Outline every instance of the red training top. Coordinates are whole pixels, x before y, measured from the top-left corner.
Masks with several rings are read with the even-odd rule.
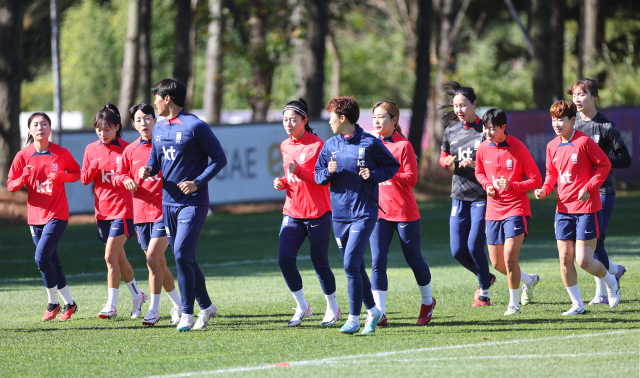
[[[285,176],[279,179],[284,183],[287,196],[283,210],[283,213],[297,219],[316,219],[331,211],[330,198],[328,187],[316,184],[315,177],[315,165],[324,143],[319,137],[306,131],[300,139],[296,139],[292,136],[281,143],[281,151]],[[288,171],[289,165],[294,159],[299,163],[293,174]]]
[[[415,154],[413,148],[406,138],[396,131],[388,138],[379,137],[383,142],[384,145],[400,164],[400,168],[393,178],[379,184],[379,204],[386,213],[385,215],[381,209],[379,212],[379,217],[388,221],[401,222],[410,222],[420,219],[420,215],[412,188],[417,184],[418,176],[418,168]]]
[[[602,205],[599,194],[599,189],[606,179],[611,169],[611,164],[606,154],[599,148],[598,144],[581,131],[575,130],[568,143],[562,143],[560,135],[547,144],[546,161],[546,176],[543,188],[548,195],[553,189],[555,184],[558,183],[558,195],[557,212],[579,214],[594,213],[602,209]],[[578,194],[582,188],[591,195],[586,202],[578,201]]]
[[[127,179],[133,179],[135,183],[139,186],[138,190],[133,192],[133,219],[135,224],[154,222],[162,218],[162,181],[161,172],[144,180],[138,177],[138,172],[141,167],[145,166],[149,158],[152,146],[150,141],[140,137],[125,148],[123,153],[121,162],[117,165],[116,172],[114,179],[114,185],[119,187],[122,186]]]
[[[49,152],[38,153],[33,145],[27,146],[16,155],[12,163],[8,176],[7,189],[14,193],[26,185],[28,193],[28,225],[45,225],[53,218],[65,221],[69,219],[69,211],[64,184],[66,182],[76,182],[80,177],[80,167],[68,150],[50,142]],[[53,181],[48,179],[49,173],[58,173]],[[33,166],[30,171],[27,165]]]
[[[530,153],[523,143],[511,135],[507,135],[507,140],[498,144],[487,141],[483,142],[478,148],[476,158],[475,176],[485,191],[490,184],[495,190],[495,198],[487,197],[486,220],[495,221],[503,220],[512,216],[531,216],[530,205],[526,192],[538,187],[542,184],[541,174]],[[499,187],[498,182],[502,175],[509,181],[510,188],[506,190]]]
[[[88,145],[85,150],[83,161],[81,176],[81,180],[83,184],[87,185],[93,181],[95,185],[95,215],[97,220],[129,219],[133,219],[133,205],[131,192],[123,187],[115,187],[113,181],[117,164],[120,162],[122,153],[124,148],[130,144],[125,141],[116,137],[108,146],[104,144],[99,140]]]

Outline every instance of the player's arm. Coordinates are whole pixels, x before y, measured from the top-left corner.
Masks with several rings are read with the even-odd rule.
[[[611,164],[612,168],[629,168],[631,164],[631,159],[630,155],[623,138],[613,122],[612,122],[607,134],[607,136],[611,144],[613,156],[608,157]]]
[[[89,155],[90,155],[91,151],[89,145],[85,150],[80,178],[82,183],[86,185],[90,184],[94,179],[98,171],[99,167],[99,159],[91,159]]]
[[[374,154],[373,158],[379,166],[375,169],[370,169],[361,167],[359,174],[361,177],[367,181],[371,181],[377,184],[389,180],[395,176],[399,169],[400,165],[398,161],[389,151],[379,139],[375,139],[372,145],[372,149]]]
[[[591,139],[587,137],[584,147],[583,147],[589,160],[596,165],[596,170],[593,176],[582,189],[587,192],[591,192],[601,187],[608,176],[611,169],[611,163],[608,157],[600,147]]]
[[[133,159],[133,150],[129,149],[125,149],[122,155],[121,162],[117,165],[115,174],[113,182],[115,186],[124,186],[128,190],[133,191],[137,191],[139,188],[139,186],[131,175],[132,173],[135,174],[135,172],[131,172],[132,167],[131,163]]]
[[[200,122],[194,128],[194,136],[198,144],[210,159],[209,164],[202,174],[199,175],[196,180],[202,183],[208,182],[220,172],[227,164],[227,159],[219,141],[210,128],[205,122]]]
[[[293,168],[293,173],[300,179],[305,182],[312,184],[317,185],[315,179],[315,174],[311,170],[307,169],[300,164],[294,159],[289,165],[289,172]],[[321,144],[315,148],[314,154],[312,157],[312,161],[316,162],[318,155],[322,148],[322,144]]]
[[[327,144],[324,144],[318,156],[315,167],[315,176],[314,174],[316,184],[321,185],[326,185],[330,183],[332,179],[333,173],[330,173],[328,168],[329,162],[333,160],[330,156],[330,154],[327,148]]]
[[[525,181],[517,182],[510,182],[509,190],[516,192],[526,192],[542,186],[542,180],[540,172],[533,158],[530,153],[527,149],[523,147],[520,152],[520,157],[519,159],[522,165],[525,174],[527,178]]]
[[[452,156],[450,152],[450,146],[448,136],[448,132],[445,131],[441,148],[441,152],[439,160],[439,164],[444,168],[448,168],[449,167],[455,163],[456,156]]]
[[[66,168],[65,171],[55,173],[51,173],[47,176],[51,182],[60,182],[64,183],[69,182],[75,182],[79,180],[81,175],[80,168],[79,164],[75,160],[69,152],[65,150],[65,164]]]
[[[399,163],[402,165],[404,172],[399,172],[392,178],[396,181],[401,184],[410,186],[412,187],[416,185],[418,180],[418,169],[417,162],[414,151],[411,145],[407,143],[401,152]]]
[[[11,192],[15,192],[21,189],[26,183],[31,172],[30,166],[27,166],[25,161],[22,159],[22,155],[18,155],[12,163],[9,171],[7,185],[7,189]]]
[[[538,199],[546,197],[554,188],[557,182],[558,174],[557,169],[553,163],[553,158],[551,154],[551,147],[547,145],[546,158],[546,177],[541,189],[535,190],[535,195]]]
[[[274,178],[274,188],[278,190],[286,190],[288,186],[288,182],[286,172],[283,177],[278,177]],[[282,150],[282,144],[280,148],[282,158],[284,163],[284,154]],[[315,184],[315,180],[313,183]],[[284,169],[284,164],[283,167]]]
[[[161,165],[157,153],[157,149],[156,144],[152,144],[149,158],[145,166],[141,167],[138,173],[138,177],[144,180],[151,176],[157,175],[161,170]],[[156,140],[155,135],[157,131],[154,129],[152,133],[152,140]]]

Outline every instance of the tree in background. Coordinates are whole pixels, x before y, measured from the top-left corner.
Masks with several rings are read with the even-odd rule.
[[[549,16],[553,14],[552,0],[531,0],[531,19],[529,25],[529,35],[530,33],[534,53],[531,58],[533,87],[533,109],[547,109],[553,104],[555,84],[554,80],[557,75],[554,75],[554,60],[552,18]]]
[[[123,114],[127,112],[129,108],[135,104],[136,98],[138,93],[139,73],[140,59],[139,61],[140,37],[140,13],[142,5],[142,0],[129,0],[127,33],[125,38],[124,55],[121,73],[121,78],[118,105]],[[132,125],[129,117],[123,116],[121,120],[123,128]]]
[[[145,103],[151,104],[151,92],[150,90],[153,84],[151,81],[152,69],[151,42],[152,14],[152,0],[141,0],[140,9],[140,20],[138,40],[139,50],[138,48],[139,66],[139,82],[141,101]]]
[[[427,115],[427,104],[430,85],[430,59],[429,55],[430,49],[431,12],[432,8],[431,0],[419,0],[419,15],[417,21],[416,62],[415,74],[416,78],[415,82],[413,99],[411,125],[409,136],[409,140],[416,153],[418,162],[421,162],[422,141],[425,119]]]
[[[192,49],[190,35],[192,20],[192,0],[174,0],[174,4],[176,11],[174,22],[175,26],[173,48],[174,46],[174,55],[173,78],[177,80],[186,86],[189,80],[191,73],[191,53]],[[189,109],[191,104],[187,103],[184,108]]]
[[[209,0],[208,7],[210,22],[209,20],[206,56],[206,67],[203,105],[205,113],[205,121],[209,123],[219,123],[222,104],[223,78],[222,74],[223,66],[223,29],[224,25],[222,0]]]

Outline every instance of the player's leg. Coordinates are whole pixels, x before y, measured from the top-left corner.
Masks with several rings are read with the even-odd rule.
[[[471,228],[471,202],[453,199],[450,220],[450,240],[451,252],[454,258],[463,266],[478,277],[477,267],[471,256],[468,246],[469,233]]]
[[[372,257],[371,284],[374,298],[377,307],[383,314],[383,319],[380,326],[387,327],[386,308],[386,294],[388,289],[387,268],[387,259],[389,248],[393,238],[396,226],[398,223],[379,218],[370,237],[370,246]]]
[[[582,300],[579,288],[577,272],[574,264],[575,252],[576,222],[577,218],[575,215],[556,212],[554,225],[559,255],[561,276],[572,303],[572,307],[569,310],[562,313],[563,316],[569,316],[587,313]]]
[[[141,316],[141,306],[145,303],[147,298],[145,293],[140,290],[135,279],[134,271],[126,256],[124,245],[128,239],[134,235],[135,229],[132,219],[115,219],[112,224],[107,243],[107,248],[109,248],[109,240],[113,238],[118,238],[123,237],[111,245],[112,251],[117,257],[121,276],[132,296],[132,304],[131,319],[135,319]]]
[[[332,218],[331,212],[327,212],[320,218],[305,222],[309,238],[311,259],[313,265],[321,285],[327,304],[327,308],[321,324],[325,326],[334,325],[341,315],[341,310],[336,299],[336,284],[335,277],[330,267],[328,256]]]
[[[169,243],[166,235],[166,231],[163,223],[160,225],[156,223],[149,223],[149,240],[148,247],[146,251],[147,264],[149,269],[149,281],[151,291],[150,298],[151,296],[150,305],[147,314],[143,320],[143,324],[148,325],[154,325],[159,319],[159,303],[163,286],[166,292],[176,294],[179,300],[175,286],[173,276],[167,266],[164,254]],[[172,311],[173,324],[177,323],[177,318],[173,317],[173,313],[178,311]],[[174,308],[178,307],[180,303],[174,303]]]
[[[604,244],[609,223],[612,213],[615,201],[615,194],[609,194],[605,195],[599,195],[602,203],[602,221],[600,229],[600,235],[594,255],[595,259],[603,263],[611,275],[615,277],[619,288],[620,286],[620,279],[626,271],[625,267],[617,264],[610,260],[605,248]],[[596,284],[596,292],[592,300],[588,305],[608,304],[608,296],[606,286],[603,280],[597,277],[594,277]]]
[[[304,296],[302,279],[297,267],[297,257],[300,247],[307,235],[307,230],[303,221],[294,218],[288,215],[283,215],[283,220],[281,226],[279,237],[279,252],[278,261],[284,279],[296,303],[296,310],[292,319],[288,322],[288,326],[299,326],[303,320],[311,315],[311,309]]]
[[[470,204],[470,212],[471,224],[468,237],[467,248],[476,267],[479,286],[474,297],[474,307],[490,305],[490,294],[489,290],[497,278],[490,273],[487,259],[484,247],[486,243],[486,224],[485,219],[486,205],[486,201],[477,201]]]
[[[519,291],[521,275],[520,267],[518,262],[520,250],[524,239],[525,234],[523,233],[514,237],[506,237],[503,250],[505,266],[510,297],[508,308],[504,315],[520,314],[519,295]],[[510,222],[506,222],[505,225],[509,225],[510,228]]]

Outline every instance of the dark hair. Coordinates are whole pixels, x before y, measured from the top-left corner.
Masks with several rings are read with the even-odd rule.
[[[576,116],[577,112],[576,106],[573,102],[561,100],[556,102],[551,106],[550,111],[551,117],[556,118],[562,118],[565,116],[570,119]]]
[[[44,117],[48,122],[50,127],[51,127],[51,120],[47,114],[43,112],[35,112],[29,117],[27,126],[29,130],[32,121],[35,117],[40,116]],[[34,141],[33,137],[30,133],[27,138],[26,143],[25,145],[29,145],[33,143]]]
[[[477,101],[476,95],[473,88],[464,86],[457,82],[453,81],[449,81],[444,84],[444,90],[443,92],[447,99],[448,104],[439,106],[438,111],[446,111],[441,118],[443,120],[445,127],[459,120],[453,109],[453,100],[455,96],[461,94],[467,98],[472,104]]]
[[[329,113],[333,112],[339,115],[344,115],[351,124],[356,124],[359,118],[359,112],[360,114],[359,106],[355,100],[351,97],[336,97],[338,98],[333,98],[326,104],[326,109]]]
[[[116,132],[116,138],[121,138],[122,132],[122,126],[120,113],[116,106],[108,102],[107,102],[104,108],[99,111],[94,118],[94,122],[93,127],[96,128],[106,123],[109,127],[115,128],[119,126]]]
[[[565,92],[567,94],[572,95],[574,89],[579,88],[584,91],[588,91],[592,96],[598,96],[598,87],[597,83],[594,79],[584,78],[578,81],[572,86],[568,88]]]
[[[486,126],[490,124],[495,127],[501,127],[507,124],[507,117],[505,112],[501,109],[492,108],[487,110],[485,114],[483,115],[482,120],[483,124]]]
[[[397,118],[394,127],[395,131],[404,136],[399,125],[399,118],[400,110],[397,104],[391,101],[385,101],[381,101],[377,103],[373,106],[372,112],[375,112],[375,109],[379,107],[387,111],[391,119]]]
[[[294,100],[287,103],[284,110],[291,110],[295,113],[303,117],[303,119],[306,119],[307,121],[305,125],[305,130],[310,133],[314,134],[313,129],[309,126],[308,115],[308,106],[306,102],[303,98],[299,98],[298,100]],[[293,107],[288,109],[287,107]]]
[[[158,82],[153,86],[151,90],[154,95],[158,95],[164,99],[168,95],[176,105],[180,107],[185,107],[186,92],[187,93],[186,87],[178,81],[174,79],[163,79]]]
[[[134,120],[135,115],[139,109],[141,111],[145,114],[153,116],[154,120],[156,118],[154,109],[151,105],[144,103],[139,103],[139,104],[132,106],[129,110],[129,116],[131,120]]]

